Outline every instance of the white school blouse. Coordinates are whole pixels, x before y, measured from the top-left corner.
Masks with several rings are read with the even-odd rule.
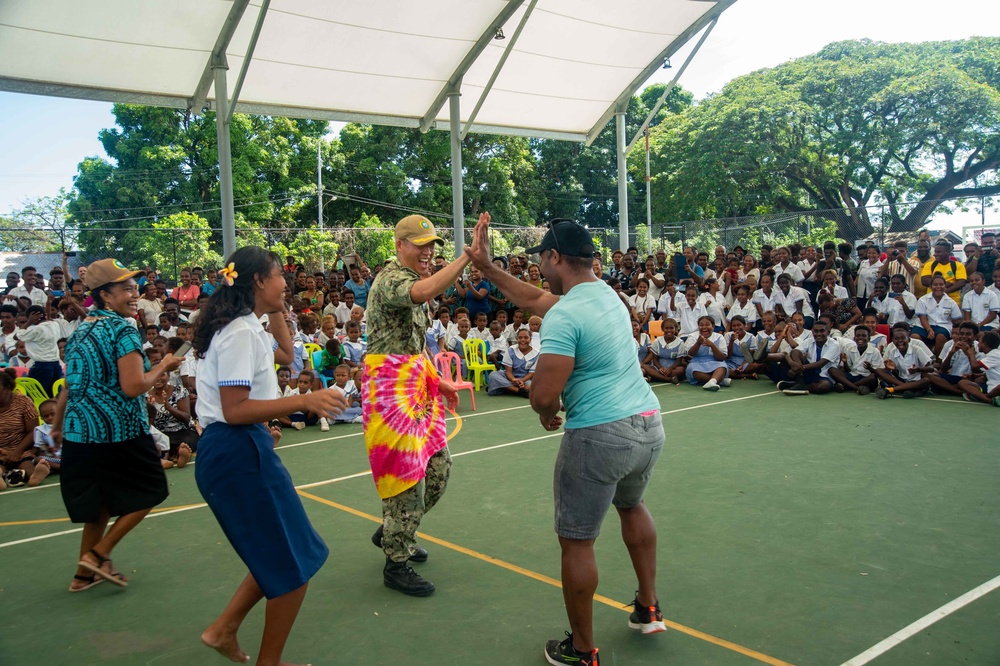
[[[274,352],[278,343],[266,332],[258,319],[252,312],[232,321],[214,335],[204,358],[197,362],[198,419],[203,428],[215,422],[225,422],[221,407],[220,388],[226,386],[244,386],[250,389],[250,399],[263,400],[273,400],[278,393],[277,375],[275,369]]]

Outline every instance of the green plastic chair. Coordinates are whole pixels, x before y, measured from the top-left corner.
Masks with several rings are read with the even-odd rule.
[[[27,377],[20,377],[15,380],[15,391],[24,395],[30,398],[34,404],[37,411],[41,404],[47,400],[51,399],[42,386],[37,380]],[[40,417],[38,422],[42,423]]]
[[[60,378],[54,382],[52,389],[53,397],[57,396],[61,391],[65,389],[66,385],[66,378]]]
[[[495,370],[495,366],[488,362],[487,353],[487,347],[484,340],[473,338],[469,338],[463,342],[463,347],[467,371],[472,376],[468,378],[473,381],[476,392],[482,386],[486,387],[486,379],[490,371]]]

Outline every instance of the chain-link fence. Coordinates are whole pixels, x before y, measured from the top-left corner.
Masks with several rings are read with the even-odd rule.
[[[0,270],[12,271],[31,264],[46,274],[61,263],[63,251],[67,252],[71,278],[77,266],[111,256],[130,266],[154,268],[169,281],[177,280],[182,267],[218,268],[222,263],[222,231],[214,228],[149,228],[99,227],[83,228],[0,228]],[[895,220],[901,220],[920,204],[869,207],[862,212],[843,209],[663,223],[641,224],[630,229],[626,247],[635,246],[642,257],[661,248],[672,254],[688,244],[710,253],[719,244],[731,251],[737,245],[756,255],[762,245],[815,244],[836,239],[847,220],[862,220],[871,238],[885,245],[885,234]],[[332,269],[340,256],[355,253],[374,266],[394,256],[393,228],[389,227],[281,228],[237,227],[237,246],[257,245],[271,249],[283,257],[290,256],[311,270]],[[546,228],[496,225],[491,225],[490,243],[493,256],[520,253],[539,242]],[[983,222],[995,226],[1000,216],[989,199],[947,200],[947,209],[980,212]],[[619,229],[590,228],[597,249],[606,255],[621,246]],[[449,261],[454,255],[454,235],[451,226],[438,225],[438,233],[447,241],[440,251]],[[471,243],[474,220],[466,220],[465,245]]]

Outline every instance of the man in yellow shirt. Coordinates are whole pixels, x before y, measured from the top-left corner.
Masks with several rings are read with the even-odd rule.
[[[929,288],[934,274],[940,274],[944,277],[946,284],[945,291],[956,303],[960,304],[961,291],[967,282],[967,274],[963,262],[951,259],[951,253],[952,247],[950,243],[942,240],[937,242],[934,247],[933,260],[925,262],[920,274],[920,281],[924,287]]]

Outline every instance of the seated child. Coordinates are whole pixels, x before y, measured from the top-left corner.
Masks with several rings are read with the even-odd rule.
[[[735,315],[729,319],[728,324],[730,331],[724,335],[728,346],[728,355],[726,363],[729,370],[731,379],[757,379],[757,372],[763,370],[763,364],[759,363],[754,360],[757,351],[758,339],[748,331],[748,321],[741,315]]]
[[[532,342],[532,348],[536,350],[540,350],[540,330],[542,323],[542,318],[536,315],[532,315],[528,321],[528,328],[531,334]]]
[[[829,369],[829,376],[844,388],[855,392],[859,395],[868,395],[878,384],[878,378],[874,373],[875,369],[884,368],[882,352],[874,344],[870,344],[870,330],[868,326],[857,325],[853,327],[853,341],[844,340],[841,345],[841,354],[840,365]]]
[[[512,322],[506,326],[504,333],[508,340],[509,346],[516,346],[517,342],[517,335],[518,331],[529,328],[524,320],[524,313],[521,309],[516,309],[513,314]]]
[[[289,415],[292,427],[298,430],[302,430],[308,425],[314,425],[318,422],[320,425],[320,430],[325,432],[329,430],[329,424],[327,419],[314,412],[308,411],[305,412],[299,411]],[[304,369],[299,374],[297,380],[297,387],[291,395],[304,395],[310,393],[313,386],[314,374],[312,370]]]
[[[185,387],[174,387],[164,375],[159,375],[147,395],[147,407],[152,425],[167,437],[169,444],[166,459],[177,462],[177,467],[183,467],[197,449],[199,438],[197,431],[191,426],[191,408],[189,394]],[[182,464],[178,461],[183,452],[185,459]]]
[[[504,352],[509,348],[509,344],[503,332],[503,326],[498,317],[490,324],[489,331],[489,335],[486,339],[488,356],[488,361],[492,363],[499,369]]]
[[[481,312],[475,315],[475,326],[470,331],[470,335],[474,338],[483,340],[487,340],[490,336],[490,331],[488,325],[488,314]]]
[[[530,385],[535,369],[539,352],[531,346],[531,332],[522,328],[517,334],[517,345],[506,350],[502,360],[503,371],[493,372],[489,375],[487,390],[489,395],[500,395],[506,393],[511,393],[528,398]]]
[[[1000,407],[1000,333],[993,331],[983,332],[980,343],[987,352],[977,362],[978,367],[974,368],[975,373],[973,378],[960,380],[958,386],[964,391],[966,399],[974,400]],[[977,381],[980,376],[981,380]]]
[[[883,354],[884,367],[874,370],[882,384],[875,392],[878,399],[887,399],[898,393],[905,398],[913,398],[926,392],[931,382],[925,376],[935,371],[932,362],[932,356],[925,346],[919,345],[911,340],[908,326],[898,323],[891,328],[891,343]]]
[[[341,364],[334,369],[334,381],[333,386],[339,389],[345,394],[348,404],[344,411],[336,416],[335,422],[342,423],[362,423],[362,406],[361,395],[355,383],[350,379],[350,369],[347,365]]]
[[[321,347],[325,346],[328,340],[338,338],[337,331],[337,322],[335,317],[331,315],[324,315],[319,326],[321,330],[317,337],[317,342]]]
[[[758,331],[758,315],[756,307],[750,300],[751,293],[750,288],[746,285],[741,285],[736,288],[736,300],[730,308],[727,314],[727,330],[731,330],[731,322],[734,316],[739,316],[743,317],[746,323],[745,328],[751,332]]]
[[[962,379],[971,379],[974,368],[985,354],[979,352],[977,341],[979,330],[978,326],[972,322],[962,322],[959,326],[953,329],[952,339],[945,343],[940,356],[941,362],[937,372],[926,375],[931,384],[931,391],[943,395],[952,394],[961,396],[964,392],[958,385]]]
[[[347,339],[342,343],[343,359],[344,363],[351,368],[352,377],[358,373],[362,368],[363,362],[363,358],[366,352],[366,342],[361,339],[362,331],[360,323],[352,319],[345,326],[345,330],[347,334]]]
[[[38,486],[50,473],[59,473],[61,458],[61,445],[56,443],[51,437],[52,425],[55,418],[57,405],[56,400],[48,399],[39,404],[38,411],[43,423],[35,427],[33,436],[34,442],[34,468],[27,482],[30,487]]]
[[[465,349],[464,345],[465,341],[472,338],[470,334],[471,326],[468,318],[464,317],[458,320],[458,333],[456,337],[452,339],[450,350],[458,355],[460,359],[460,372],[462,377],[467,377],[467,365],[465,359]]]
[[[731,381],[726,363],[727,355],[725,340],[721,334],[714,332],[714,320],[708,314],[700,316],[697,322],[699,332],[690,334],[685,341],[684,352],[690,359],[685,371],[688,382],[693,385],[702,384],[705,391],[718,391],[721,386],[729,386]]]
[[[433,358],[445,348],[445,340],[447,336],[447,331],[446,326],[451,317],[447,315],[448,310],[446,306],[442,306],[436,313],[436,318],[431,319],[431,324],[425,332],[425,343],[429,353]],[[443,323],[442,318],[442,310],[447,319]]]
[[[686,364],[684,360],[683,341],[678,337],[679,325],[675,320],[669,318],[662,320],[662,327],[663,335],[653,341],[642,364],[643,373],[652,381],[668,381],[676,385],[680,385],[680,378],[684,373]]]
[[[805,340],[788,354],[788,380],[777,383],[777,388],[788,395],[817,394],[827,393],[833,389],[834,381],[830,376],[830,369],[840,362],[841,352],[840,345],[829,337],[830,325],[826,319],[814,321],[811,339]]]
[[[330,380],[334,380],[336,368],[344,363],[344,352],[342,346],[335,336],[327,340],[322,351],[318,367],[316,369],[320,374]],[[322,385],[318,385],[313,388],[319,389]]]

